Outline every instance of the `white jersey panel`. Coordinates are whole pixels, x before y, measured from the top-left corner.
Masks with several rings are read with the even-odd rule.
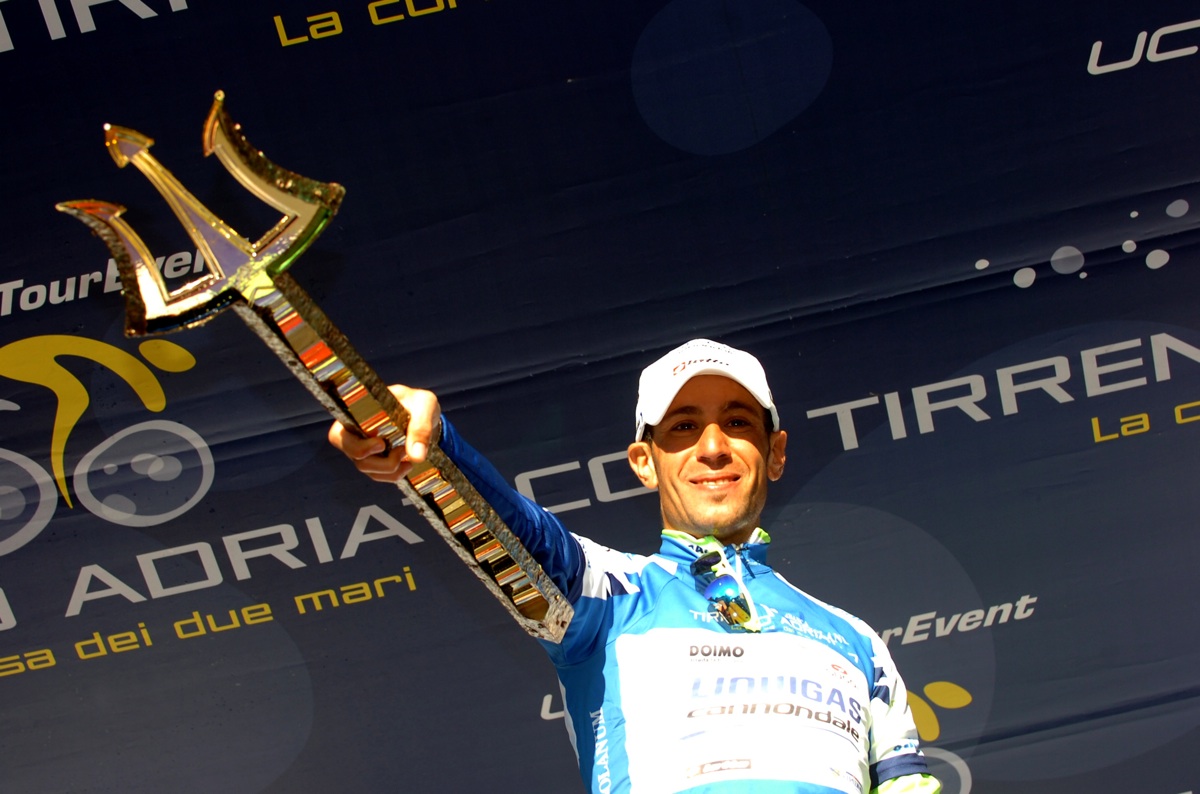
[[[617,637],[615,645],[626,724],[626,746],[632,791],[657,794],[717,783],[760,780],[800,781],[847,794],[861,794],[867,786],[870,688],[862,673],[831,648],[802,637],[781,633],[730,635],[699,629],[659,629]]]

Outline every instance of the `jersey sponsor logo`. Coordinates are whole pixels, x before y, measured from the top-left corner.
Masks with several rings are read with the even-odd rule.
[[[595,750],[594,755],[594,768],[595,784],[596,790],[604,794],[610,791],[612,786],[607,733],[603,708],[589,713],[593,732]]]
[[[708,762],[687,769],[687,778],[693,778],[704,775],[721,772],[750,770],[752,766],[752,759],[728,759]]]
[[[706,624],[718,623],[727,632],[745,633],[742,629],[731,624],[726,616],[714,605],[710,605],[707,611],[703,611],[692,609],[688,610],[694,620]],[[755,633],[767,633],[775,629],[775,617],[780,611],[760,602],[757,606],[758,616],[758,628]]]
[[[856,724],[862,723],[862,705],[855,697],[847,695],[843,690],[812,679],[802,679],[796,676],[777,675],[773,676],[718,676],[710,680],[700,677],[695,678],[691,690],[692,699],[721,698],[735,696],[759,698],[782,694],[797,696],[821,706],[835,707]]]
[[[689,657],[703,661],[713,658],[740,658],[744,655],[745,651],[744,647],[733,645],[691,645],[689,649]]]
[[[812,626],[799,616],[792,614],[786,614],[779,620],[783,631],[794,634],[811,638],[835,647],[850,645],[841,633],[827,631]]]
[[[861,792],[863,788],[862,782],[859,777],[848,771],[839,770],[832,767],[829,770],[837,779],[846,783],[853,787],[853,790]]]
[[[833,677],[841,681],[849,683],[853,681],[855,677],[855,673],[841,665],[835,663],[828,666]]]
[[[698,708],[688,711],[687,719],[703,719],[712,717],[761,715],[766,716],[790,716],[801,717],[843,733],[857,742],[862,742],[862,736],[855,724],[834,714],[832,710],[817,711],[802,704],[790,702],[768,702],[722,704]]]

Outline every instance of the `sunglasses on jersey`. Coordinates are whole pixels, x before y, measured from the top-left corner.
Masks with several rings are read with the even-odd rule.
[[[727,559],[719,552],[713,551],[700,557],[691,564],[691,574],[703,588],[703,595],[730,628],[736,631],[753,632],[759,631],[756,620],[753,614],[749,594],[742,588]]]

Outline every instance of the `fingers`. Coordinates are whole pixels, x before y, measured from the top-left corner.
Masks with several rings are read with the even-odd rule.
[[[357,461],[367,457],[380,454],[385,450],[386,444],[382,439],[363,437],[336,421],[331,424],[328,433],[328,440],[336,448],[352,460]]]
[[[376,481],[398,483],[412,466],[404,458],[403,451],[399,449],[387,451],[385,442],[379,438],[365,438],[335,421],[331,426],[328,433],[328,441],[343,453],[354,465],[357,470]]]
[[[430,445],[436,440],[435,434],[440,424],[440,405],[436,396],[432,392],[395,385],[388,387],[410,416],[406,436],[405,451],[408,459],[417,462],[425,460]]]
[[[379,482],[399,483],[411,469],[413,463],[425,460],[430,445],[435,442],[440,422],[440,404],[432,392],[396,385],[388,387],[410,417],[406,435],[405,447],[388,450],[386,442],[376,437],[363,437],[338,422],[333,423],[328,432],[328,441],[351,460],[358,471]]]

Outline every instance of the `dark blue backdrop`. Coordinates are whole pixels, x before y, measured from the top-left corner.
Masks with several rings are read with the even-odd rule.
[[[1200,786],[1195,515],[1200,376],[1197,260],[1199,12],[1194,3],[843,3],[785,0],[679,0],[591,5],[528,0],[298,0],[272,8],[213,0],[122,0],[118,3],[11,0],[0,5],[6,195],[0,229],[0,782],[6,792],[106,791],[579,790],[552,667],[395,491],[360,480],[324,442],[325,414],[233,316],[170,338],[195,359],[166,370],[121,333],[122,300],[108,283],[105,249],[52,205],[76,197],[117,201],[178,284],[194,262],[190,240],[140,173],[117,170],[103,149],[102,123],[128,125],[157,139],[153,153],[203,201],[252,239],[276,220],[199,150],[200,125],[217,88],[253,143],[283,166],[348,188],[342,213],[292,271],[386,378],[436,389],[462,432],[577,532],[629,551],[655,548],[657,509],[619,460],[630,438],[637,372],[671,345],[703,335],[748,348],[765,361],[792,444],[789,473],[772,491],[766,519],[779,569],[810,593],[857,613],[885,635],[913,694],[919,728],[948,793],[1187,792]],[[301,614],[295,597],[407,572],[415,587]],[[157,382],[166,406],[150,411],[136,393]]]

